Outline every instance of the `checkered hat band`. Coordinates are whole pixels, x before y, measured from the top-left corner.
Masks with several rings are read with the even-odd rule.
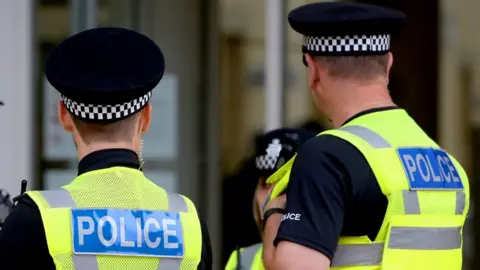
[[[384,35],[368,35],[338,36],[320,37],[304,36],[303,47],[310,52],[332,53],[353,52],[385,52],[390,50],[390,35],[386,34]]]
[[[134,114],[143,108],[148,102],[152,96],[152,92],[148,92],[148,93],[139,98],[133,100],[119,105],[98,105],[86,104],[79,102],[74,101],[65,96],[62,95],[63,102],[69,112],[78,117],[86,120],[107,121],[111,120],[122,119]]]
[[[257,156],[255,162],[256,160],[256,168],[259,170],[271,170],[275,169],[275,166],[278,158],[274,156],[268,155],[264,155],[260,156]]]

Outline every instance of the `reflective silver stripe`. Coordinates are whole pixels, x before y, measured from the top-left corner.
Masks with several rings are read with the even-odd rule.
[[[402,191],[405,210],[405,214],[410,215],[420,214],[420,210],[419,201],[418,195],[416,191],[402,190],[404,191]]]
[[[180,258],[159,258],[160,261],[158,266],[158,270],[180,270],[181,268],[182,259]]]
[[[51,207],[52,208],[76,208],[76,204],[68,191],[63,189],[56,190],[52,190],[40,191],[41,194]],[[168,204],[168,211],[179,212],[187,212],[188,210],[187,204],[182,196],[178,194],[174,193],[167,192]]]
[[[465,206],[466,202],[465,203],[466,197],[465,192],[461,191],[458,191],[456,194],[456,205],[455,214],[458,215],[462,215],[465,210]]]
[[[251,269],[255,256],[257,252],[261,246],[260,242],[259,244],[252,245],[243,249],[241,252],[240,260],[240,264],[243,268],[241,269]]]
[[[362,126],[353,125],[349,126],[346,126],[339,129],[357,136],[361,138],[368,143],[374,148],[380,149],[381,148],[390,148],[391,146],[382,136],[368,128]]]
[[[332,261],[332,267],[357,266],[367,266],[380,265],[382,259],[383,249],[384,243],[380,243],[378,244],[363,244],[341,245],[338,246]]]
[[[412,227],[392,227],[389,240],[388,247],[392,249],[402,249],[425,250],[448,250],[461,248],[461,227],[428,228]]]
[[[90,255],[81,255],[73,254],[72,257],[73,262],[75,270],[98,270],[99,268],[97,261],[96,256]]]
[[[49,204],[51,208],[75,208],[76,204],[68,191],[64,189],[58,189],[56,190],[50,190],[40,191],[40,193],[48,203]]]
[[[448,250],[461,248],[461,240],[460,227],[432,228],[408,227],[392,227],[389,239],[388,248],[395,249],[426,250]],[[363,244],[339,245],[332,261],[332,267],[353,266],[372,266],[381,264],[383,253],[383,244]]]
[[[412,215],[416,214],[420,214],[420,208],[419,203],[418,192],[416,191],[402,190],[403,197],[405,210],[405,214]],[[462,215],[465,209],[465,201],[466,197],[464,192],[459,190],[456,194],[455,211],[455,215]]]
[[[185,200],[181,195],[174,193],[167,192],[168,204],[168,211],[179,212],[188,212],[188,209],[187,204]]]

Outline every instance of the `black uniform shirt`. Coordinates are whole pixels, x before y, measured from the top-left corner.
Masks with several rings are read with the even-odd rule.
[[[372,241],[377,236],[385,214],[388,202],[387,198],[383,195],[376,179],[368,163],[359,150],[347,141],[331,135],[322,135],[310,140],[300,150],[293,165],[286,193],[287,197],[286,213],[295,214],[281,222],[275,244],[283,240],[293,242],[321,252],[331,259],[336,250],[338,242],[340,236],[362,236],[367,235]],[[353,117],[349,121],[364,114],[385,110],[398,109],[395,107],[387,107],[365,111]]]
[[[12,213],[8,216],[4,226],[0,232],[0,262],[1,268],[31,269],[32,265],[37,269],[47,270],[52,269],[56,269],[52,258],[49,253],[44,229],[40,213],[35,203],[27,195],[23,195],[14,209]],[[132,151],[123,149],[111,149],[94,152],[88,155],[81,160],[78,167],[78,175],[94,170],[103,169],[115,166],[120,166],[134,168],[139,168],[139,164],[136,153]],[[212,269],[212,255],[210,239],[206,224],[200,216],[201,229],[202,231],[202,249],[201,260],[198,269]]]

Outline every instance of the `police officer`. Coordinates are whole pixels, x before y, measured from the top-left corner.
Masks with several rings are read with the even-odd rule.
[[[281,128],[267,133],[261,138],[258,144],[255,155],[255,166],[257,174],[255,194],[253,200],[253,217],[261,235],[262,234],[261,225],[261,217],[262,219],[261,207],[267,198],[272,185],[266,183],[266,179],[294,155],[301,145],[316,135],[316,134],[305,129],[295,128]],[[234,251],[231,255],[226,265],[225,270],[234,270],[238,269],[251,270],[264,270],[262,259],[262,244],[259,243]]]
[[[148,130],[151,120],[152,106],[149,102],[152,96],[152,91],[162,78],[165,69],[163,54],[156,44],[147,37],[130,30],[119,28],[99,28],[82,32],[66,39],[51,52],[46,64],[46,76],[51,85],[61,93],[61,100],[58,104],[59,121],[65,130],[71,133],[76,144],[79,160],[77,177],[69,184],[57,190],[27,192],[19,200],[14,210],[7,219],[0,234],[0,251],[2,263],[22,269],[80,269],[91,270],[100,269],[211,269],[211,251],[207,227],[199,216],[195,206],[187,197],[166,191],[146,178],[142,172],[138,154],[143,134]]]
[[[289,13],[288,20],[292,28],[304,36],[303,49],[304,62],[307,67],[314,101],[320,111],[328,117],[335,129],[324,132],[304,145],[296,157],[288,162],[267,180],[275,184],[264,212],[265,225],[263,258],[267,269],[314,269],[318,270],[333,269],[411,269],[460,270],[462,266],[462,245],[461,232],[469,206],[469,189],[468,178],[464,170],[454,157],[438,146],[405,111],[394,104],[388,92],[388,78],[393,59],[390,49],[390,38],[396,28],[404,19],[404,15],[397,11],[372,5],[344,2],[323,2],[298,7]],[[281,195],[287,185],[286,195]]]

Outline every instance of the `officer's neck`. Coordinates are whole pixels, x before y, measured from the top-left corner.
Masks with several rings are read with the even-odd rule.
[[[111,149],[127,149],[135,151],[135,147],[130,143],[124,142],[103,142],[99,143],[92,143],[86,144],[78,143],[77,146],[78,159],[81,160],[86,156],[91,153],[102,150]]]
[[[377,108],[392,106],[396,106],[390,97],[388,89],[385,83],[377,83],[379,84],[357,85],[345,85],[339,89],[333,89],[332,92],[336,94],[331,100],[328,115],[331,122],[334,128],[339,128],[350,118],[364,111]]]

